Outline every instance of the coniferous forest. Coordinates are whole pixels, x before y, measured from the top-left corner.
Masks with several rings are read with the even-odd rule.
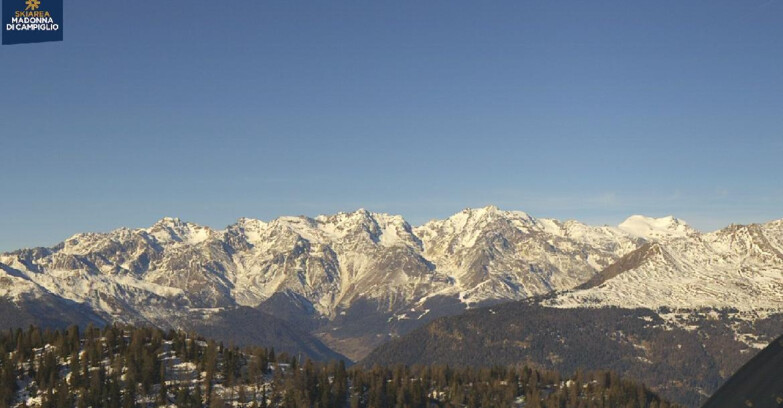
[[[640,384],[619,378],[612,372],[577,372],[567,377],[555,372],[520,366],[481,368],[459,368],[444,366],[347,367],[343,361],[315,362],[262,347],[237,348],[184,332],[114,325],[102,328],[73,326],[63,330],[42,329],[37,327],[5,331],[0,334],[0,407],[152,407],[165,406],[188,407],[459,407],[667,407],[671,406]]]

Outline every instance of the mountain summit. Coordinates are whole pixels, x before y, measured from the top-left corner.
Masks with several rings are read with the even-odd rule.
[[[684,221],[671,216],[659,218],[654,218],[641,215],[633,215],[618,225],[619,229],[632,235],[646,239],[654,239],[684,237],[699,233],[691,227]]]

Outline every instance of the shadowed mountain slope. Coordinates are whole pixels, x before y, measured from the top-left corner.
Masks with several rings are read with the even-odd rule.
[[[755,356],[736,373],[704,404],[701,408],[733,408],[737,407],[760,408],[775,408],[783,406],[783,337],[780,337]]]
[[[662,318],[660,312],[647,309],[593,308],[557,309],[526,302],[515,302],[468,311],[462,315],[438,319],[401,338],[393,340],[375,350],[359,364],[367,366],[378,364],[447,364],[455,366],[485,366],[524,363],[568,373],[578,370],[611,370],[644,383],[667,398],[689,406],[696,406],[757,351],[735,338],[735,332],[752,333],[760,338],[771,338],[779,334],[783,316],[776,315],[750,323],[732,318],[730,311],[716,312],[712,310],[693,312],[684,326],[673,324]]]

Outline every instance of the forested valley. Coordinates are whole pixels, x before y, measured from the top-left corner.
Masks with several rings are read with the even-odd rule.
[[[181,331],[164,331],[154,328],[113,325],[102,328],[90,326],[81,330],[76,325],[60,331],[35,327],[5,331],[0,334],[0,407],[104,407],[117,408],[165,406],[188,407],[441,407],[544,407],[548,408],[593,407],[673,407],[640,384],[620,378],[612,372],[578,372],[567,375],[523,365],[480,368],[437,366],[403,366],[347,367],[344,361],[319,362],[261,347],[238,348]]]

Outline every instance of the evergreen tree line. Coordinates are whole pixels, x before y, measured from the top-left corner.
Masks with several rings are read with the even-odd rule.
[[[639,407],[668,408],[668,404],[642,385],[622,379],[612,372],[577,372],[567,379],[555,372],[523,366],[483,368],[458,368],[443,366],[346,367],[343,361],[321,363],[260,347],[239,348],[209,340],[181,331],[163,331],[155,328],[114,325],[101,328],[89,326],[82,331],[76,325],[60,331],[35,327],[0,332],[0,407],[26,407],[28,400],[41,407],[99,407],[120,408],[162,406],[193,407],[223,407],[228,405],[259,408],[280,407],[348,407],[352,408],[419,407],[487,407],[568,408]]]

